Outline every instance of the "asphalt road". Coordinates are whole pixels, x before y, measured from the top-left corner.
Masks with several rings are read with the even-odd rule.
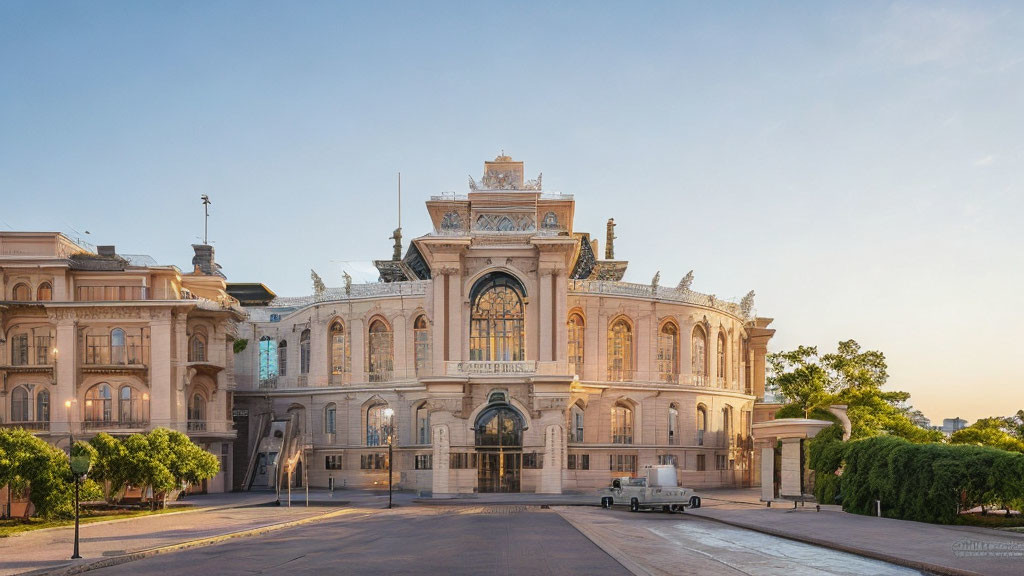
[[[220,575],[285,574],[351,574],[540,575],[583,574],[597,576],[626,576],[628,571],[553,511],[514,505],[484,506],[423,506],[381,511],[367,510],[365,515],[355,514],[256,537],[228,541],[218,545],[164,554],[96,571],[100,575],[181,574]]]

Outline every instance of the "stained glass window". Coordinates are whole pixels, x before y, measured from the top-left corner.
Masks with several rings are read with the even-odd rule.
[[[707,340],[706,335],[702,327],[696,326],[692,334],[691,351],[691,368],[695,385],[705,385],[707,361],[706,351],[707,345]]]
[[[266,382],[271,381],[278,376],[278,362],[277,347],[275,341],[268,336],[264,336],[260,338],[259,347],[259,377],[262,382]]]
[[[632,379],[633,361],[633,350],[631,326],[624,318],[619,318],[611,325],[608,335],[608,369],[610,381],[624,381]]]
[[[665,382],[673,383],[678,381],[678,364],[677,360],[678,340],[678,329],[673,322],[668,322],[663,325],[659,335],[657,354],[657,361],[660,379]]]
[[[347,372],[347,362],[348,354],[346,334],[344,325],[340,321],[335,321],[331,326],[330,332],[331,344],[331,373],[335,375],[340,375]]]
[[[525,359],[524,348],[524,307],[521,293],[517,286],[518,282],[505,275],[494,275],[483,280],[474,287],[473,307],[471,312],[470,361],[520,361]]]
[[[389,326],[378,318],[372,322],[369,329],[368,366],[369,381],[374,382],[385,382],[391,380],[393,367],[393,335]]]

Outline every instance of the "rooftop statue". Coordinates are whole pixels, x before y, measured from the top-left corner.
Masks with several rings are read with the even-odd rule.
[[[677,290],[682,291],[690,291],[692,283],[694,279],[694,275],[693,270],[690,270],[681,280],[677,286]]]

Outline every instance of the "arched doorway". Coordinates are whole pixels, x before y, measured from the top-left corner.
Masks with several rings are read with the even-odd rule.
[[[474,426],[478,460],[478,492],[519,492],[522,463],[522,435],[525,425],[522,415],[507,403],[497,403],[485,408],[477,418]]]

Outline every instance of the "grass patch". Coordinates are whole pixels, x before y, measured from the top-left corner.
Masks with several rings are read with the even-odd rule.
[[[26,520],[21,518],[0,520],[0,539],[28,531],[48,528],[70,526],[74,525],[74,519],[63,520],[47,520],[39,518],[30,518]],[[182,507],[174,507],[154,511],[146,510],[82,510],[80,518],[80,524],[86,524],[112,520],[163,514],[182,511]]]

